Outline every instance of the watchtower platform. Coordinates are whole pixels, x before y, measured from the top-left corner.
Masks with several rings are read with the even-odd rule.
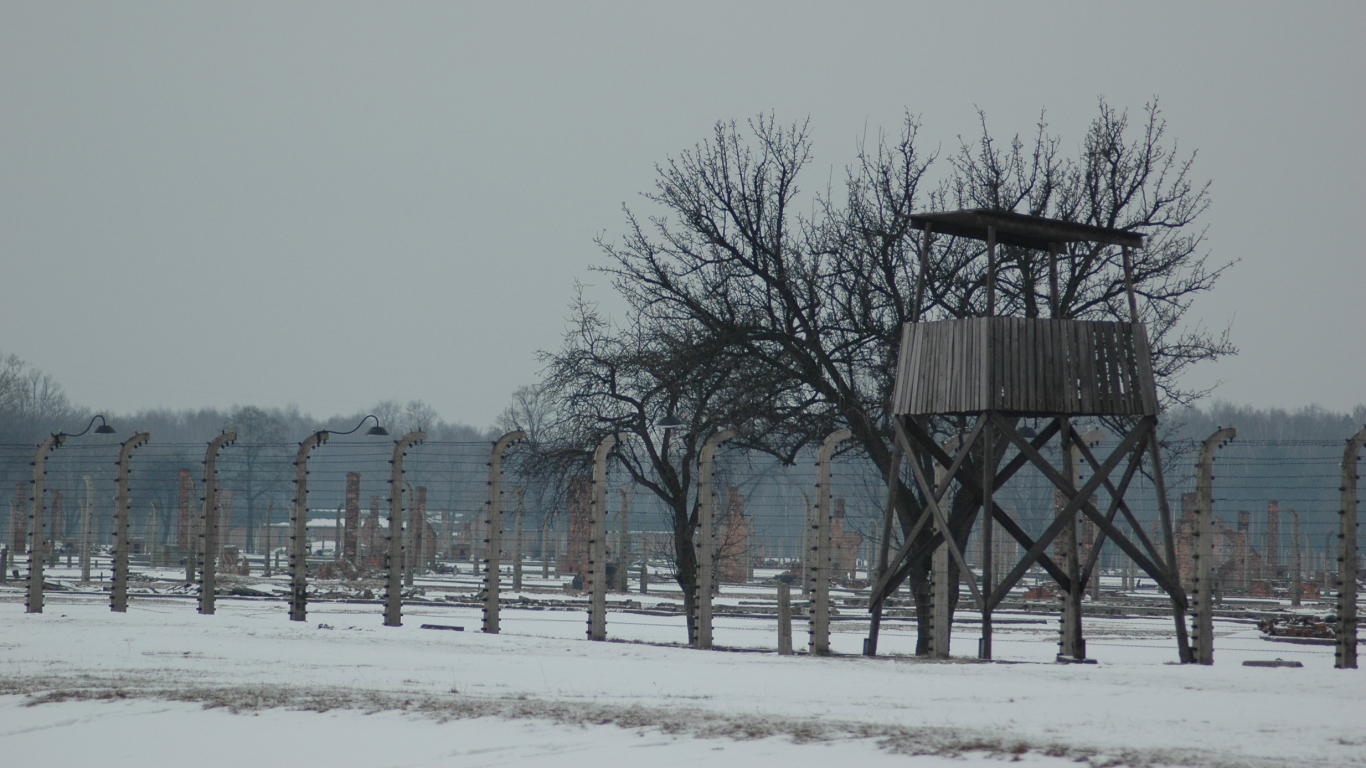
[[[1157,414],[1157,398],[1146,331],[1141,323],[1007,317],[987,317],[924,323],[907,323],[903,329],[892,412],[899,415],[963,415],[995,410],[1016,416],[1148,416]]]

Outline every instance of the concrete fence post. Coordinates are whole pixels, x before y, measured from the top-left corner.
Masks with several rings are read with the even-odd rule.
[[[190,514],[190,499],[194,493],[193,480],[188,469],[183,469],[179,472],[177,494],[177,543],[185,559],[185,582],[193,585],[198,571],[197,557],[199,532],[195,526],[199,516]]]
[[[404,533],[403,546],[404,557],[402,564],[403,584],[406,588],[414,586],[414,562],[416,558],[417,522],[415,496],[413,487],[407,482],[402,483],[400,510],[405,513],[405,522],[402,527]]]
[[[161,539],[161,531],[157,505],[153,502],[149,503],[150,514],[146,529],[145,537],[149,546],[150,562],[154,565],[161,564],[162,549],[159,543]]]
[[[1082,598],[1087,585],[1081,583],[1081,558],[1078,543],[1078,520],[1083,514],[1076,510],[1057,539],[1057,547],[1061,549],[1061,564],[1067,573],[1071,589],[1062,593],[1062,604],[1060,616],[1059,651],[1058,658],[1081,660],[1087,658],[1082,623]],[[1082,462],[1080,450],[1071,438],[1071,419],[1064,418],[1059,421],[1062,427],[1063,465],[1064,475],[1070,480],[1074,490],[1082,486],[1081,474]],[[1089,430],[1080,436],[1082,442],[1092,448],[1108,435],[1102,430]],[[1066,505],[1066,498],[1061,498],[1062,505]]]
[[[599,641],[606,639],[606,468],[607,455],[616,444],[618,437],[614,434],[603,436],[594,453],[592,477],[591,526],[589,549],[588,580],[590,598],[587,639]]]
[[[268,503],[264,518],[263,529],[261,535],[264,543],[263,548],[263,577],[269,577],[272,575],[271,563],[272,553],[272,539],[271,530],[273,506],[273,501]]]
[[[82,583],[90,582],[92,541],[91,534],[91,526],[94,513],[95,493],[93,481],[89,475],[84,475],[83,479],[86,489],[86,498],[81,507],[81,514],[79,543],[80,549],[79,558],[81,575],[80,579]]]
[[[779,583],[777,589],[778,651],[779,655],[793,655],[791,609],[791,595],[790,586],[785,583]]]
[[[1204,441],[1197,463],[1197,502],[1195,512],[1194,574],[1191,598],[1194,628],[1193,649],[1195,663],[1213,665],[1213,643],[1212,626],[1214,598],[1214,569],[1212,511],[1212,467],[1215,451],[1236,437],[1236,429],[1224,428],[1217,431]]]
[[[360,496],[360,488],[361,474],[357,472],[350,472],[346,474],[345,497],[345,516],[344,537],[341,547],[341,558],[354,566],[359,564]]]
[[[698,563],[694,602],[696,635],[694,646],[700,649],[712,648],[712,594],[715,582],[714,576],[715,542],[712,478],[715,451],[721,443],[734,437],[734,430],[720,430],[705,440],[699,456],[698,507],[698,531],[695,543]]]
[[[1081,592],[1077,526],[1079,513],[1074,511],[1065,523],[1054,544],[1055,555],[1069,582],[1069,588],[1065,590],[1059,589],[1060,606],[1059,617],[1059,647],[1058,660],[1071,659],[1081,660],[1085,658],[1085,643],[1082,628]],[[1076,489],[1077,483],[1076,461],[1078,453],[1071,443],[1071,422],[1069,418],[1063,417],[1058,420],[1061,428],[1060,443],[1063,474]],[[1067,496],[1060,491],[1055,491],[1054,516],[1061,516],[1067,504]]]
[[[412,446],[425,440],[427,435],[424,431],[411,431],[395,442],[390,462],[391,472],[389,483],[389,508],[387,538],[386,566],[385,626],[401,627],[401,602],[404,554],[402,502],[403,488],[403,464],[406,451]]]
[[[1091,580],[1084,590],[1089,591],[1093,600],[1099,600],[1101,592],[1101,560],[1097,558],[1091,572]],[[1084,478],[1081,473],[1083,462],[1080,452],[1080,448],[1074,444],[1072,448],[1074,477],[1073,484],[1075,488],[1080,488]],[[1091,429],[1082,435],[1082,441],[1089,447],[1093,448],[1108,437],[1108,433],[1098,429]],[[1089,534],[1087,543],[1088,555],[1091,547],[1098,546],[1099,534],[1093,521],[1087,517],[1086,522]]]
[[[813,537],[812,530],[814,523],[814,519],[810,497],[804,492],[800,492],[804,505],[804,513],[798,561],[800,573],[801,594],[804,599],[810,600],[814,584],[812,567]]]
[[[218,563],[218,543],[219,523],[218,490],[216,460],[222,448],[233,443],[237,437],[236,433],[225,431],[210,442],[206,451],[204,463],[205,469],[201,522],[201,587],[199,613],[211,616],[215,611],[216,570]]]
[[[1358,558],[1357,537],[1357,463],[1363,443],[1366,443],[1366,427],[1347,442],[1341,467],[1342,472],[1338,567],[1338,585],[1337,607],[1338,625],[1335,667],[1341,669],[1358,668],[1357,640],[1358,630],[1357,587],[1357,562]]]
[[[429,526],[427,514],[427,498],[428,488],[424,485],[420,485],[411,491],[409,518],[413,531],[411,542],[413,549],[409,559],[410,567],[408,575],[410,579],[414,573],[421,575],[427,574],[428,568],[428,562],[426,555],[428,541],[427,530]]]
[[[50,493],[50,517],[48,538],[50,542],[48,549],[49,554],[48,563],[54,566],[58,565],[61,559],[57,548],[62,545],[65,533],[64,492],[60,489],[52,489]],[[71,566],[71,557],[69,552],[67,566]]]
[[[618,489],[620,500],[618,516],[617,576],[618,582],[618,591],[625,593],[629,591],[629,564],[631,560],[631,543],[629,531],[629,498],[625,486]]]
[[[1303,585],[1302,580],[1303,575],[1302,546],[1299,517],[1296,510],[1290,508],[1289,513],[1292,523],[1292,538],[1291,565],[1292,569],[1291,578],[1291,607],[1300,607],[1302,600]]]
[[[294,621],[306,621],[307,599],[307,522],[308,515],[307,492],[307,461],[312,450],[329,439],[329,433],[325,430],[320,430],[307,437],[299,445],[294,463],[295,500],[291,510],[289,544],[290,592],[290,605],[289,620]]]
[[[973,577],[972,573],[960,574],[959,580],[949,578],[951,556],[948,545],[944,543],[935,549],[931,557],[931,630],[929,634],[929,657],[947,659],[951,656],[952,607],[960,591],[960,579]],[[940,447],[951,455],[958,451],[962,440],[962,435],[954,435],[942,442]],[[948,468],[935,461],[935,487],[945,484]]]
[[[561,554],[567,551],[568,543],[568,509],[554,516],[550,527],[551,539],[551,566],[554,578],[559,578],[563,575],[561,569]],[[560,527],[565,529],[562,537]]]
[[[10,503],[11,515],[11,522],[10,537],[7,542],[12,553],[17,554],[26,551],[28,536],[26,495],[27,486],[26,482],[15,483],[15,500]]]
[[[33,460],[32,495],[29,501],[28,551],[28,578],[26,608],[26,613],[41,613],[43,608],[44,560],[50,546],[45,532],[45,462],[48,454],[64,443],[66,435],[59,433],[45,438],[38,446]]]
[[[544,581],[549,579],[550,561],[554,554],[553,549],[554,544],[551,525],[552,515],[542,507],[542,517],[540,539],[541,577]]]
[[[818,453],[817,468],[817,500],[815,505],[811,556],[813,581],[809,612],[809,653],[816,655],[828,655],[830,651],[830,636],[829,619],[830,615],[829,592],[831,560],[830,543],[831,493],[831,461],[834,450],[838,444],[850,438],[852,434],[849,429],[841,429],[829,435],[824,441]]]
[[[1328,597],[1328,594],[1333,592],[1333,540],[1338,534],[1329,532],[1324,534],[1324,597]]]
[[[122,443],[116,465],[116,486],[112,557],[112,581],[110,599],[111,612],[127,612],[127,587],[130,549],[128,537],[130,496],[128,464],[132,451],[150,439],[150,434],[146,432],[137,432]],[[152,507],[153,529],[148,538],[155,553],[155,506]]]
[[[499,598],[503,518],[501,480],[503,452],[509,444],[524,437],[525,433],[520,430],[513,430],[503,435],[494,442],[489,458],[488,492],[486,525],[484,583],[485,593],[483,631],[487,633],[499,633]]]
[[[518,485],[514,490],[517,500],[517,505],[514,522],[513,564],[512,589],[516,592],[520,592],[523,588],[524,525],[525,499],[525,490]]]

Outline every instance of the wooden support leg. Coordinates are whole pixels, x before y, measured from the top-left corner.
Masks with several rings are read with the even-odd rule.
[[[953,608],[959,594],[959,580],[950,577],[950,554],[947,546],[941,544],[932,554],[931,577],[931,610],[930,657],[945,659],[950,658]],[[935,466],[935,480],[936,490],[947,487],[948,467],[936,461]],[[967,446],[960,446],[961,439],[955,435],[939,446],[947,452],[962,449],[961,454],[966,455]],[[960,578],[972,578],[972,572],[965,570]]]

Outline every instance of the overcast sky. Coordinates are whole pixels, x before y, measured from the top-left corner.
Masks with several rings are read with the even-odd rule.
[[[575,278],[612,308],[610,287],[588,269],[602,260],[592,238],[622,232],[622,203],[638,206],[658,163],[707,137],[713,122],[773,111],[781,122],[810,118],[817,151],[806,188],[839,179],[861,136],[896,130],[906,110],[921,117],[923,146],[947,154],[976,129],[975,108],[985,109],[994,134],[1030,133],[1041,109],[1073,155],[1100,96],[1137,114],[1156,95],[1182,148],[1198,150],[1197,176],[1213,180],[1207,239],[1214,260],[1240,260],[1214,292],[1196,303],[1191,319],[1231,331],[1241,355],[1191,373],[1188,384],[1221,383],[1217,397],[1257,406],[1349,408],[1366,400],[1361,226],[1366,210],[1366,4],[1215,3],[647,4],[38,3],[0,4],[0,347],[55,375],[76,402],[100,409],[294,404],[320,417],[363,408],[381,399],[425,399],[449,420],[488,426],[516,387],[538,377],[537,350],[558,346]]]

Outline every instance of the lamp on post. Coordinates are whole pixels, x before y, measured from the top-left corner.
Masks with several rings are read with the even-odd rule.
[[[68,437],[81,437],[94,429],[95,434],[115,434],[114,428],[108,425],[102,413],[93,416],[85,429],[78,433],[72,434],[61,432],[54,433],[38,444],[33,461],[32,490],[33,497],[30,504],[28,576],[27,613],[41,613],[43,606],[43,581],[44,559],[49,543],[44,534],[45,512],[44,496],[45,462],[47,455],[65,442]],[[94,427],[96,421],[100,421],[100,426]]]
[[[655,426],[664,430],[662,455],[663,454],[667,462],[667,453],[672,431],[676,429],[688,427],[687,423],[673,414],[669,413],[655,422]]]
[[[291,590],[289,618],[293,621],[302,621],[306,620],[307,496],[307,461],[312,450],[326,441],[333,435],[348,435],[359,431],[367,421],[374,420],[374,426],[365,432],[367,436],[385,436],[389,434],[377,417],[372,414],[363,417],[355,427],[347,431],[318,430],[300,443],[294,464],[295,470],[295,499],[291,516],[291,532],[289,550],[289,559],[291,582]]]

